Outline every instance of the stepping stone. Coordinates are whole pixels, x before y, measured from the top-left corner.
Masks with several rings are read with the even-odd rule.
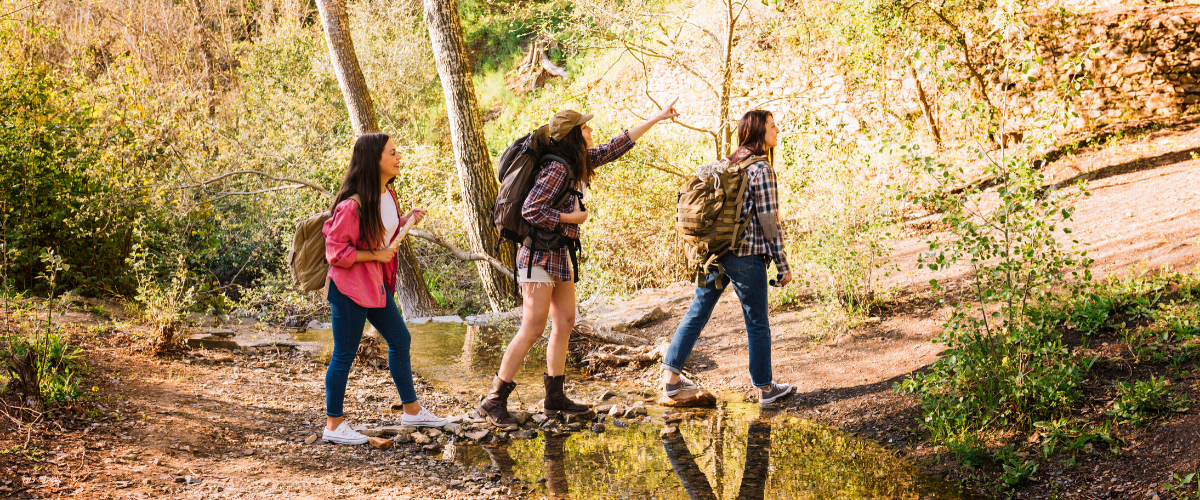
[[[429,317],[420,317],[422,318],[417,318],[407,319],[406,323],[418,325],[421,325],[429,323],[433,319]]]
[[[682,392],[673,397],[663,396],[658,399],[658,405],[666,407],[708,407],[715,406],[716,402],[715,396],[703,389],[696,389]]]
[[[384,450],[388,449],[394,444],[391,440],[374,437],[369,437],[368,439],[369,445],[377,449]]]
[[[449,316],[440,316],[431,318],[432,323],[453,323],[460,324],[464,322],[460,316],[454,315]]]
[[[186,344],[191,348],[239,350],[241,348],[237,342],[213,335],[207,334],[196,334],[187,339]]]

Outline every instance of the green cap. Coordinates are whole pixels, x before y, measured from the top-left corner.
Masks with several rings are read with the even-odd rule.
[[[582,114],[574,110],[563,110],[554,115],[549,122],[548,126],[551,139],[555,141],[561,140],[566,135],[575,127],[582,125],[593,118],[594,114]]]

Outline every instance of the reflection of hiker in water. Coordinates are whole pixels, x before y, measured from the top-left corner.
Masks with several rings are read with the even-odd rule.
[[[768,475],[769,455],[772,425],[768,420],[760,419],[751,423],[748,431],[746,461],[738,496],[738,500],[762,500],[765,495],[765,486]],[[693,500],[713,500],[717,499],[705,474],[697,465],[681,434],[673,433],[663,437],[663,444],[672,466],[689,496]]]
[[[565,457],[564,444],[569,435],[551,436],[547,434],[545,438],[544,459],[546,470],[547,487],[549,491],[549,499],[569,499],[569,491],[565,467]]]
[[[564,444],[569,435],[558,436],[545,435],[544,457],[546,473],[546,481],[550,499],[569,499],[569,491],[566,477]],[[482,447],[487,453],[491,462],[491,470],[499,473],[504,477],[512,477],[515,462],[508,452],[507,445],[487,445]]]
[[[490,468],[492,471],[500,473],[504,478],[512,477],[515,464],[507,449],[507,444],[502,445],[486,445],[482,446],[488,456],[491,463]]]

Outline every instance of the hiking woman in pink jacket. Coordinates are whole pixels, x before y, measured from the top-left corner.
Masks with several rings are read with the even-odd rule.
[[[332,215],[324,224],[326,260],[330,263],[328,293],[332,315],[334,346],[326,377],[326,403],[327,425],[323,433],[323,440],[341,444],[364,444],[369,438],[351,429],[344,421],[343,402],[350,368],[355,358],[363,333],[365,322],[369,320],[388,344],[388,366],[403,406],[402,425],[436,427],[444,426],[447,421],[422,408],[418,402],[413,383],[409,353],[410,335],[394,299],[398,262],[396,248],[392,247],[399,229],[415,216],[417,223],[426,215],[419,207],[401,216],[391,184],[399,169],[399,159],[393,141],[385,134],[373,133],[360,136],[355,143],[349,167],[331,209]]]

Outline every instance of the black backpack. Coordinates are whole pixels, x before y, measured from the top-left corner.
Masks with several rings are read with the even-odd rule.
[[[575,280],[579,279],[578,264],[579,240],[566,237],[558,233],[541,229],[528,222],[522,215],[523,206],[535,182],[537,176],[548,162],[557,161],[568,166],[567,186],[572,186],[562,192],[552,204],[559,207],[568,194],[574,194],[581,199],[583,194],[574,188],[575,182],[570,164],[565,160],[557,156],[543,153],[550,141],[547,125],[519,138],[511,144],[501,156],[498,167],[500,187],[493,211],[493,221],[501,237],[494,246],[497,251],[502,242],[509,241],[515,247],[520,244],[531,250],[550,251],[565,247],[569,248]],[[532,266],[527,262],[527,272],[531,273]]]

